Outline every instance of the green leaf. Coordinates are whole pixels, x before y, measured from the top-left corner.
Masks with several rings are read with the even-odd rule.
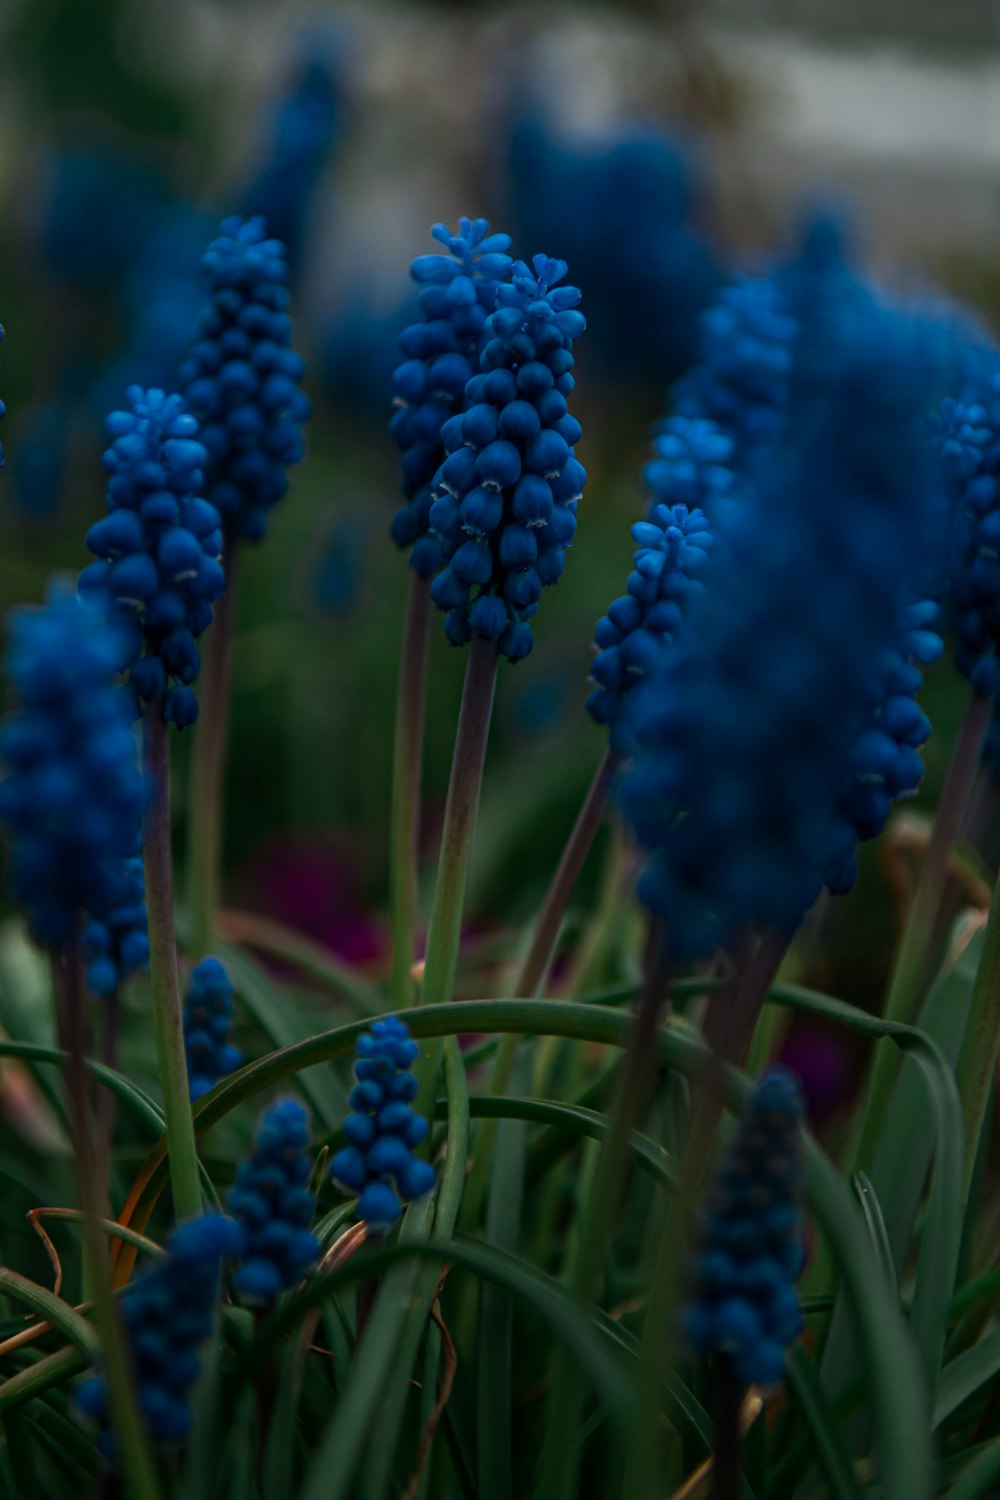
[[[949,1493],[949,1500],[989,1500],[996,1495],[1000,1479],[1000,1437],[985,1445],[982,1449],[963,1471]]]
[[[863,1492],[855,1477],[849,1454],[844,1449],[841,1424],[822,1387],[813,1362],[801,1347],[789,1352],[787,1360],[788,1384],[794,1400],[810,1430],[815,1444],[818,1459],[826,1476],[834,1500],[863,1500]]]
[[[0,1412],[15,1410],[31,1400],[83,1371],[91,1361],[79,1348],[70,1346],[42,1358],[0,1384]]]
[[[47,1289],[9,1269],[0,1268],[0,1293],[27,1307],[40,1318],[49,1322],[56,1328],[90,1360],[98,1353],[98,1338],[95,1329],[67,1303]],[[0,1396],[7,1387],[0,1387]]]
[[[881,1207],[868,1178],[862,1171],[852,1175],[851,1183],[863,1214],[876,1258],[883,1271],[887,1286],[898,1298],[898,1288],[896,1274]]]
[[[966,1401],[988,1382],[992,1382],[1000,1371],[1000,1333],[995,1332],[987,1335],[978,1343],[945,1366],[940,1379],[934,1413],[934,1428],[938,1427]]]

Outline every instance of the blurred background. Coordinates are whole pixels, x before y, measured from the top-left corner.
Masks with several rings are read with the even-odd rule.
[[[988,320],[1000,300],[1000,8],[990,0],[614,0],[610,3],[297,4],[290,0],[1,0],[0,14],[0,375],[6,467],[0,475],[0,606],[38,598],[47,574],[86,563],[85,530],[103,511],[102,422],[132,382],[170,385],[200,300],[198,258],[224,213],[260,212],[291,248],[298,346],[308,356],[314,412],[309,452],[266,542],[245,559],[237,642],[226,844],[229,903],[273,913],[376,972],[385,963],[385,853],[393,715],[406,565],[386,535],[399,495],[397,456],[386,432],[398,332],[414,315],[408,261],[431,247],[429,225],[480,213],[513,235],[518,255],[543,251],[567,258],[591,325],[578,353],[581,456],[591,475],[564,581],[544,599],[534,655],[502,676],[469,904],[480,932],[506,931],[532,911],[605,745],[583,710],[593,623],[623,587],[631,553],[628,525],[644,512],[641,468],[669,385],[693,358],[699,315],[726,276],[812,255],[842,257],[846,271],[921,297],[949,294]],[[852,899],[820,919],[814,976],[850,1000],[870,1000],[882,979],[889,884],[876,850]],[[444,797],[464,658],[434,629],[424,838],[431,857]],[[947,664],[930,680],[927,800],[935,796],[962,698]],[[180,839],[189,734],[177,746]],[[580,900],[598,883],[600,857],[590,860]]]

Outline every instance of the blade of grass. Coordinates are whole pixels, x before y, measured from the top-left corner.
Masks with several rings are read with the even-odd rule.
[[[941,1374],[934,1411],[933,1426],[938,1428],[968,1399],[988,1383],[992,1383],[1000,1372],[1000,1333],[995,1332],[986,1335],[981,1341],[946,1365]]]

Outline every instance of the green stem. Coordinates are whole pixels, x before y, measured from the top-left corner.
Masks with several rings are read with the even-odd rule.
[[[963,1107],[965,1151],[965,1176],[963,1190],[963,1208],[969,1197],[979,1141],[987,1113],[1000,1041],[1000,879],[994,889],[985,937],[956,1069],[956,1079]]]
[[[236,602],[238,546],[228,533],[224,542],[223,561],[227,579],[226,590],[216,606],[203,660],[188,812],[188,886],[191,909],[193,954],[200,959],[211,951],[216,936],[216,920],[220,902],[220,872],[224,809],[224,772],[227,752],[232,649]]]
[[[54,960],[54,980],[60,1000],[60,1019],[67,1045],[66,1083],[72,1119],[78,1188],[80,1193],[86,1285],[93,1297],[100,1332],[103,1371],[114,1430],[118,1443],[127,1492],[138,1500],[158,1500],[161,1492],[154,1463],[141,1423],[134,1395],[135,1388],[123,1333],[111,1288],[106,1250],[99,1223],[107,1218],[90,1102],[86,1058],[86,1029],[77,944],[75,937],[67,946],[61,960]]]
[[[405,619],[396,713],[392,786],[389,891],[392,939],[392,989],[394,1005],[401,1010],[416,1002],[416,990],[413,974],[419,826],[426,699],[426,687],[431,605],[428,580],[411,573]]]
[[[965,823],[993,705],[992,699],[972,696],[951,759],[897,958],[885,1012],[886,1020],[907,1024],[913,1020],[923,994],[936,926],[947,885],[950,856]],[[877,1049],[854,1164],[854,1169],[870,1173],[900,1064],[894,1049]]]
[[[599,763],[545,897],[530,943],[517,972],[510,993],[516,998],[534,998],[543,987],[555,950],[563,920],[575,886],[602,820],[617,766],[616,759],[608,749]],[[491,1158],[498,1122],[485,1121],[477,1133],[477,1146],[463,1204],[462,1219],[464,1227],[469,1228],[476,1223],[489,1178]],[[508,1088],[521,1038],[509,1034],[500,1039],[489,1083],[489,1092],[502,1095]]]
[[[162,714],[162,701],[156,700],[147,707],[144,720],[144,756],[150,783],[150,798],[143,818],[143,840],[151,982],[158,1059],[163,1097],[175,1216],[180,1220],[200,1213],[201,1195],[184,1044],[174,919],[169,786],[169,728]]]
[[[466,884],[474,837],[498,666],[497,642],[474,636],[470,645],[449,784],[433,905],[429,927],[421,999],[424,1005],[452,1000],[461,932]],[[424,1048],[419,1071],[424,1098],[432,1098],[443,1049],[439,1038]]]
[[[582,1230],[570,1271],[570,1293],[581,1308],[589,1309],[598,1299],[605,1255],[614,1232],[618,1210],[624,1194],[630,1136],[644,1115],[656,1074],[659,1023],[667,995],[669,972],[665,944],[659,943],[629,1035],[609,1127],[603,1140],[592,1187],[581,1216]],[[557,1357],[542,1457],[542,1480],[538,1491],[549,1500],[570,1500],[576,1493],[578,1455],[566,1438],[578,1431],[585,1387],[579,1368],[563,1352]]]

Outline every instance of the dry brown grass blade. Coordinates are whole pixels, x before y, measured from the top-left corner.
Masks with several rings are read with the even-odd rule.
[[[56,1296],[60,1295],[63,1278],[61,1260],[55,1245],[41,1222],[42,1217],[58,1216],[59,1211],[42,1207],[29,1210],[26,1215],[28,1222],[41,1240],[55,1274],[53,1292]]]
[[[440,1276],[430,1312],[431,1319],[439,1329],[442,1341],[444,1367],[438,1396],[420,1441],[416,1463],[405,1491],[402,1500],[416,1500],[422,1478],[437,1428],[450,1398],[457,1367],[457,1354],[453,1340],[441,1314],[439,1300],[450,1267],[445,1267]]]

